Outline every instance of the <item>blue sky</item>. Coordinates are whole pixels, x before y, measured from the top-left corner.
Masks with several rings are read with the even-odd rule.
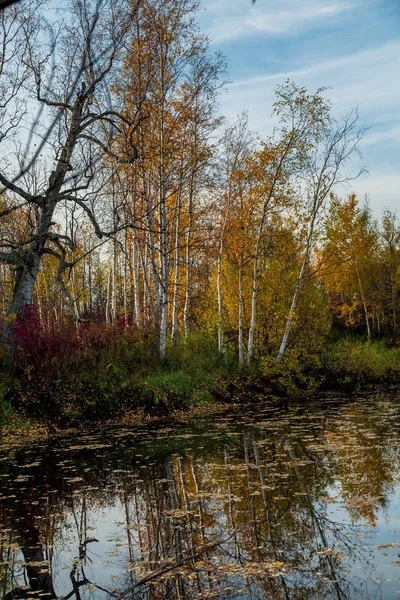
[[[312,91],[322,86],[333,87],[325,93],[331,99],[333,114],[337,117],[350,111],[352,107],[358,106],[362,124],[369,127],[360,146],[363,155],[362,164],[367,167],[369,174],[353,183],[352,187],[362,197],[368,192],[371,206],[377,215],[386,207],[400,211],[400,0],[257,0],[254,6],[250,0],[203,0],[199,17],[200,29],[210,37],[212,50],[221,50],[230,60],[230,82],[220,98],[221,112],[231,119],[243,110],[248,110],[251,129],[263,135],[269,134],[272,128],[271,113],[275,87],[288,78]]]

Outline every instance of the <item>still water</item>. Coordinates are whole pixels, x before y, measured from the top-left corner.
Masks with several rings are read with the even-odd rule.
[[[0,598],[145,599],[183,598],[314,599],[400,599],[400,397],[374,397],[342,402],[332,398],[318,404],[240,407],[227,413],[198,418],[182,423],[103,428],[19,447],[0,444]]]

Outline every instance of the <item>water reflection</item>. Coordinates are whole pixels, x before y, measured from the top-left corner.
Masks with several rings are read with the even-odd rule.
[[[149,427],[100,430],[23,447],[0,447],[0,597],[9,600],[19,598],[121,598],[132,599],[196,598],[305,599],[395,598],[400,585],[400,566],[395,519],[400,515],[400,502],[397,496],[400,404],[397,400],[369,399],[350,403],[300,406],[288,410],[265,408],[242,409],[228,415],[198,420],[178,427],[153,430]]]

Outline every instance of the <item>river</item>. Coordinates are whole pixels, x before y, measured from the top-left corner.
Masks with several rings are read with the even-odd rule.
[[[293,599],[393,599],[400,596],[400,397],[378,396],[340,400],[332,396],[323,400],[284,404],[257,404],[177,422],[98,427],[23,445],[0,444],[0,597],[9,600],[13,598],[133,599],[200,598]]]

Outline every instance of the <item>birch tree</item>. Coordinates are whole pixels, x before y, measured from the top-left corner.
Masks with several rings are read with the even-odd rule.
[[[139,193],[144,198],[145,218],[141,217],[146,232],[153,282],[151,293],[155,295],[155,323],[159,330],[159,348],[161,357],[165,354],[168,329],[170,324],[172,337],[176,341],[179,333],[178,318],[180,303],[182,249],[185,244],[185,274],[187,283],[185,290],[185,331],[189,329],[192,237],[194,227],[195,201],[210,153],[208,137],[217,125],[214,101],[225,62],[220,55],[209,56],[207,39],[199,34],[194,17],[199,4],[185,0],[178,3],[169,0],[143,1],[137,15],[132,43],[124,68],[127,78],[116,86],[128,114],[135,112],[137,103],[132,98],[140,98],[141,110],[147,117],[138,128],[137,133],[142,179],[139,185]]]
[[[331,118],[319,130],[315,140],[315,144],[306,161],[305,170],[306,216],[307,230],[304,254],[287,319],[284,333],[276,360],[277,364],[281,362],[287,347],[291,328],[294,320],[300,292],[303,281],[310,259],[317,222],[328,201],[332,192],[338,185],[347,183],[361,175],[363,170],[358,171],[354,176],[348,175],[346,168],[350,160],[358,153],[358,145],[362,137],[363,131],[358,124],[358,111],[354,109],[340,121],[336,121]],[[367,325],[368,318],[366,313]]]
[[[235,193],[235,179],[236,173],[242,166],[245,159],[249,154],[253,138],[248,126],[248,116],[246,112],[243,112],[234,123],[225,128],[221,141],[221,193],[219,209],[217,271],[217,291],[218,313],[218,349],[221,354],[226,353],[224,334],[224,308],[223,287],[222,283],[223,279],[223,262],[225,250],[226,236],[226,232],[231,214]]]
[[[255,173],[257,183],[254,192],[257,196],[260,204],[259,220],[254,250],[251,315],[248,339],[247,364],[251,363],[253,357],[254,337],[256,325],[260,253],[262,249],[266,223],[271,212],[287,208],[290,203],[293,190],[290,186],[292,180],[299,176],[304,167],[308,153],[313,146],[321,128],[325,125],[329,114],[329,105],[323,97],[323,88],[318,89],[315,94],[308,94],[306,89],[287,81],[284,85],[278,87],[276,92],[277,100],[274,105],[274,115],[279,121],[279,125],[276,130],[273,138],[264,143],[263,149],[256,154],[252,167]]]
[[[381,228],[382,252],[383,261],[387,282],[388,294],[390,299],[388,303],[390,308],[391,318],[391,326],[394,338],[396,336],[398,328],[398,292],[400,285],[400,224],[396,213],[386,210],[383,215]]]

